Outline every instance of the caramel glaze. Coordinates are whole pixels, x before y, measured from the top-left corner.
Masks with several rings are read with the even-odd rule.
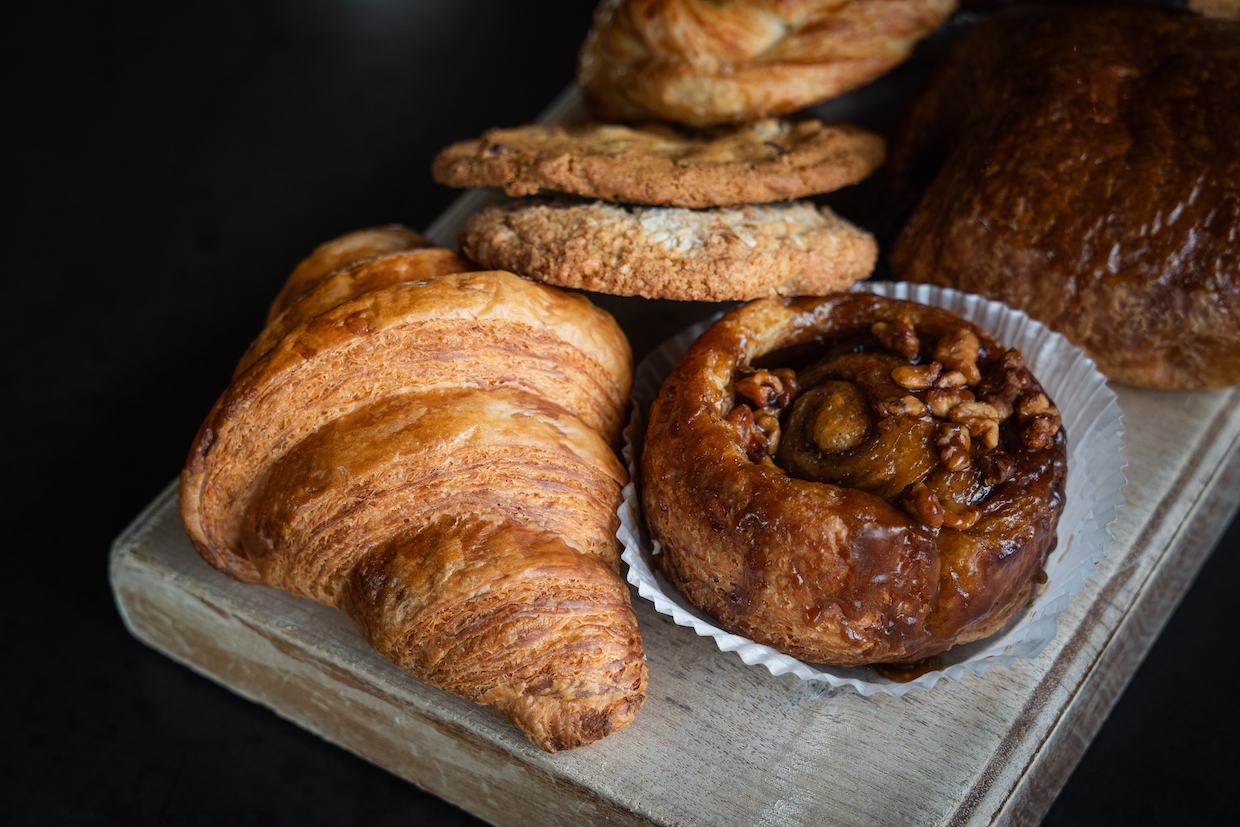
[[[943,60],[893,138],[889,172],[895,185],[890,200],[918,200],[889,256],[894,278],[949,286],[998,299],[1039,319],[1081,347],[1110,379],[1156,388],[1212,388],[1240,383],[1240,58],[1240,21],[1210,20],[1160,7],[1135,6],[1118,8],[1014,9],[982,22]]]
[[[1066,441],[1055,410],[1016,352],[1006,350],[982,330],[944,311],[864,294],[839,294],[823,298],[765,298],[730,313],[703,334],[668,377],[652,409],[642,457],[642,504],[652,535],[662,544],[668,576],[689,601],[730,630],[802,659],[833,664],[910,663],[995,632],[1027,603],[1051,547],[1063,501]],[[976,431],[965,467],[947,468],[939,436],[966,407],[940,417],[925,403],[938,388],[910,389],[892,380],[901,368],[938,369],[943,344],[962,332],[972,333],[976,346],[970,390],[1003,420],[991,445],[986,445],[986,422],[966,420]],[[754,462],[728,413],[749,401],[737,394],[735,378],[757,363],[773,369],[782,353],[799,361],[797,399],[782,419],[777,451]],[[912,359],[892,353],[872,332],[876,323],[911,323],[917,334],[897,348],[917,347]],[[840,428],[815,431],[812,407],[817,389],[824,389],[847,421]],[[915,490],[951,512],[957,528],[918,508]],[[1055,424],[1054,435],[1034,436],[1038,417]],[[828,450],[816,446],[813,434],[821,433]]]

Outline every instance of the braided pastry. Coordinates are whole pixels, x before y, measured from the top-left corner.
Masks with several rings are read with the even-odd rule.
[[[404,283],[396,277],[417,268],[418,250],[370,259],[322,280],[278,318],[304,313],[270,348],[256,343],[253,358],[223,394],[199,430],[181,479],[181,514],[194,545],[211,565],[242,582],[269,584],[344,610],[374,647],[414,676],[500,712],[537,745],[549,751],[586,745],[629,723],[644,699],[646,674],[639,633],[619,567],[616,512],[625,475],[612,450],[629,390],[631,359],[627,342],[611,317],[587,301],[500,271],[451,273]],[[319,312],[328,295],[347,297],[338,306]]]
[[[669,376],[652,408],[641,462],[643,507],[652,535],[663,545],[666,573],[683,595],[726,629],[808,661],[846,665],[913,662],[997,631],[1029,600],[1051,548],[1063,502],[1066,444],[1058,413],[1016,351],[1006,350],[981,329],[945,311],[859,292],[820,298],[758,300],[727,315],[700,337]]]
[[[597,119],[611,121],[669,120],[696,127],[748,122],[805,108],[870,82],[905,60],[918,40],[931,32],[956,8],[957,0],[636,0],[606,0],[599,7],[579,60],[578,79],[588,108]]]

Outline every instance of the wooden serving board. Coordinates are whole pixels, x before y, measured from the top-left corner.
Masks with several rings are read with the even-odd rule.
[[[1106,558],[1060,618],[1058,636],[1039,657],[901,698],[862,696],[750,667],[662,615],[634,594],[650,672],[648,699],[633,725],[588,748],[548,756],[530,745],[498,715],[414,680],[371,650],[342,613],[270,588],[238,584],[209,568],[195,553],[179,521],[173,484],[114,542],[110,576],[120,611],[131,633],[157,650],[354,753],[497,825],[672,824],[696,825],[893,824],[1034,824],[1044,814],[1240,503],[1240,391],[1169,393],[1116,386],[1125,420],[1129,483]],[[616,299],[610,308],[628,328],[659,332],[709,308]]]
[[[1035,824],[1041,819],[1240,504],[1240,388],[1216,392],[1170,393],[1115,386],[1124,416],[1128,483],[1106,558],[1060,618],[1058,635],[1039,657],[898,698],[862,695],[751,667],[663,615],[633,592],[649,669],[648,699],[631,726],[587,748],[549,756],[532,746],[497,714],[419,682],[372,651],[342,613],[274,589],[238,584],[208,567],[193,550],[176,511],[176,485],[169,486],[114,542],[110,578],[119,610],[132,634],[157,650],[338,745],[497,825],[566,825]],[[719,306],[590,295],[616,317],[629,336],[637,359],[680,330],[718,310]],[[494,197],[475,192],[462,197],[426,232],[449,245],[467,216]],[[578,105],[571,89],[544,113],[543,120],[557,120]]]

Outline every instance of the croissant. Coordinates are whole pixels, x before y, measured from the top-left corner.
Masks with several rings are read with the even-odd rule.
[[[373,647],[417,678],[499,711],[537,746],[552,751],[586,745],[628,724],[645,698],[646,671],[638,628],[619,568],[616,513],[626,475],[612,451],[629,389],[631,358],[627,342],[612,318],[585,300],[501,271],[455,273],[387,283],[426,264],[423,250],[381,256],[304,282],[301,298],[273,315],[283,335],[268,348],[262,335],[201,427],[182,473],[179,507],[195,548],[211,565],[242,582],[272,585],[344,610]],[[351,297],[320,313],[331,296]]]
[[[945,311],[856,292],[819,298],[762,298],[728,314],[699,338],[668,377],[651,411],[641,462],[643,510],[653,537],[661,543],[668,577],[685,598],[729,630],[808,661],[845,665],[915,662],[999,630],[1032,595],[1052,546],[1064,495],[1066,443],[1058,412],[1015,350],[1005,349],[983,330]]]
[[[295,268],[271,306],[267,319],[269,325],[277,316],[331,272],[370,257],[411,249],[434,247],[433,241],[401,225],[386,225],[352,232],[326,242],[318,247]]]

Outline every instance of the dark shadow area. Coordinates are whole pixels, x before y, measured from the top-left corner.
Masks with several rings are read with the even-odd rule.
[[[0,227],[8,321],[0,327],[5,363],[0,421],[6,465],[0,484],[0,527],[6,564],[5,733],[0,750],[0,824],[468,824],[481,821],[240,698],[140,644],[122,627],[108,586],[107,554],[113,538],[179,471],[193,436],[292,266],[318,243],[351,229],[394,221],[424,229],[456,196],[429,179],[430,158],[452,141],[531,119],[572,80],[576,50],[590,23],[589,0],[409,2],[222,0],[210,3],[18,3],[2,13],[10,44],[4,52],[5,218]],[[1239,764],[1233,585],[1240,580],[1240,529],[1233,525],[1050,813],[1048,824],[1214,824],[1237,812],[1228,788]],[[655,345],[668,321],[656,314],[638,350]]]

